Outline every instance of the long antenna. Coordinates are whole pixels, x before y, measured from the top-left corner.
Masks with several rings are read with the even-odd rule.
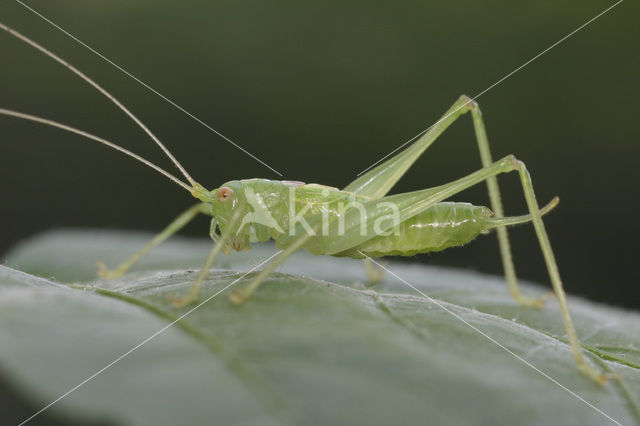
[[[88,138],[103,144],[123,153],[133,158],[154,169],[167,177],[175,183],[179,185],[191,193],[194,189],[176,177],[154,164],[140,156],[118,145],[107,140],[84,131],[70,126],[47,119],[11,110],[0,108],[0,114],[19,118],[36,122],[50,126],[59,128]]]
[[[112,95],[93,80],[82,72],[55,54],[34,41],[25,36],[0,22],[0,29],[5,31],[26,43],[40,51],[64,66],[91,85],[111,101],[126,114],[143,130],[148,134],[151,138],[162,150],[186,178],[192,186],[197,185],[196,181],[192,178],[177,160],[165,146],[138,118]]]

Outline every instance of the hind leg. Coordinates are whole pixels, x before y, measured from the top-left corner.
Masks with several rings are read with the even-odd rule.
[[[345,190],[368,196],[376,199],[384,196],[411,166],[451,124],[467,112],[471,112],[478,147],[483,168],[490,166],[493,162],[482,114],[477,103],[468,97],[463,95],[454,103],[444,115],[421,136],[408,147],[379,165],[362,174],[345,188]],[[518,285],[506,227],[500,225],[497,229],[497,234],[504,271],[509,290],[516,301],[525,306],[541,307],[545,304],[542,298],[534,298],[522,295]],[[505,217],[496,176],[492,176],[486,179],[487,186],[492,210],[497,218]]]
[[[514,299],[522,305],[527,306],[540,307],[544,306],[544,298],[535,298],[523,295],[520,290],[517,281],[516,273],[506,226],[497,226],[496,231],[506,281],[510,292]],[[470,109],[472,116],[475,133],[483,167],[486,167],[493,162],[482,114],[476,102],[472,100]],[[500,218],[504,217],[504,211],[502,203],[496,175],[486,179],[491,206],[496,218]]]
[[[451,196],[473,185],[487,180],[500,174],[514,171],[518,172],[529,212],[527,217],[518,218],[532,221],[545,262],[554,292],[559,304],[563,322],[573,357],[580,371],[586,376],[600,384],[606,382],[607,376],[591,366],[586,362],[570,313],[558,268],[542,218],[543,214],[554,206],[557,200],[552,201],[548,206],[541,210],[536,199],[531,178],[524,163],[511,156],[509,156],[463,178],[443,186],[416,192],[385,197],[385,200],[393,200],[400,207],[401,217],[405,211],[412,214],[430,207],[434,203]],[[347,249],[346,243],[354,245],[359,244],[366,239],[353,232],[352,236],[347,236],[328,245],[326,250],[329,254]],[[374,204],[377,200],[368,203]],[[348,242],[343,241],[348,238]]]
[[[519,173],[525,197],[539,243],[547,268],[555,295],[558,301],[564,324],[573,356],[580,370],[587,376],[599,383],[603,384],[607,381],[607,376],[601,373],[586,363],[581,348],[572,320],[566,300],[566,296],[563,287],[556,261],[551,246],[541,215],[535,195],[530,175],[524,163],[520,161],[516,161],[516,169]]]

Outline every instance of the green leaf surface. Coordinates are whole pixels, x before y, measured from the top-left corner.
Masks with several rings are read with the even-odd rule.
[[[575,369],[555,300],[540,310],[518,307],[510,297],[502,278],[464,271],[389,262],[386,267],[428,296],[424,297],[390,274],[373,287],[367,287],[362,262],[298,253],[241,308],[231,304],[225,291],[168,328],[170,324],[191,308],[172,309],[167,297],[186,293],[211,246],[211,241],[174,238],[156,249],[124,277],[111,281],[95,280],[95,262],[101,260],[113,267],[146,242],[150,235],[89,231],[56,231],[36,237],[15,248],[0,271],[0,375],[20,397],[41,408],[137,346],[142,345],[52,406],[48,412],[68,418],[101,420],[130,425],[197,424],[360,424],[373,425],[560,424],[591,425],[614,424],[606,415],[625,425],[639,423],[640,379],[640,314],[572,298],[569,302],[576,326],[591,363],[619,376],[600,388]],[[206,281],[201,301],[219,291],[276,251],[272,245],[261,245],[246,253],[223,256]],[[525,284],[526,294],[543,294],[549,289]],[[83,282],[85,290],[67,286]]]

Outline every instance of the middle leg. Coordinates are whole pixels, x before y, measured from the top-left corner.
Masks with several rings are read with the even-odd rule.
[[[181,308],[197,301],[201,291],[202,286],[209,272],[209,270],[214,263],[218,255],[225,247],[234,230],[235,225],[239,222],[240,217],[242,213],[242,209],[237,209],[229,221],[225,230],[219,238],[215,234],[215,230],[217,221],[215,217],[212,221],[210,233],[212,238],[215,242],[213,247],[204,264],[198,274],[195,282],[191,286],[188,293],[184,296],[180,297],[174,296],[170,297],[173,308]]]
[[[371,212],[374,213],[375,204],[384,201],[391,201],[396,203],[400,211],[400,220],[403,221],[418,214],[434,204],[478,183],[495,177],[500,174],[514,171],[518,171],[529,212],[528,218],[532,221],[545,262],[551,283],[558,302],[570,348],[575,361],[580,371],[585,375],[601,385],[606,382],[607,376],[588,364],[585,358],[570,314],[558,268],[542,218],[542,214],[554,206],[557,200],[553,200],[545,209],[541,210],[538,205],[529,173],[524,163],[518,160],[513,156],[508,156],[503,159],[467,176],[442,186],[411,193],[389,196],[379,200],[370,201],[366,204],[372,207]],[[369,226],[364,236],[359,235],[360,227],[355,220],[356,225],[351,227],[344,235],[332,241],[328,241],[326,248],[328,254],[339,253],[350,248],[355,248],[369,238],[376,237]],[[368,222],[376,217],[372,214],[367,214]]]

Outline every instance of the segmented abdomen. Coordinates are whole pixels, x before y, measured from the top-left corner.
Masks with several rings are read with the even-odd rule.
[[[486,207],[462,203],[445,202],[439,203],[416,216],[400,224],[396,232],[388,236],[378,236],[350,250],[343,252],[337,255],[358,258],[364,257],[357,252],[362,252],[371,257],[377,257],[391,255],[409,256],[415,254],[442,250],[449,247],[462,245],[472,240],[479,234],[487,230],[484,219],[492,216],[492,212]]]

